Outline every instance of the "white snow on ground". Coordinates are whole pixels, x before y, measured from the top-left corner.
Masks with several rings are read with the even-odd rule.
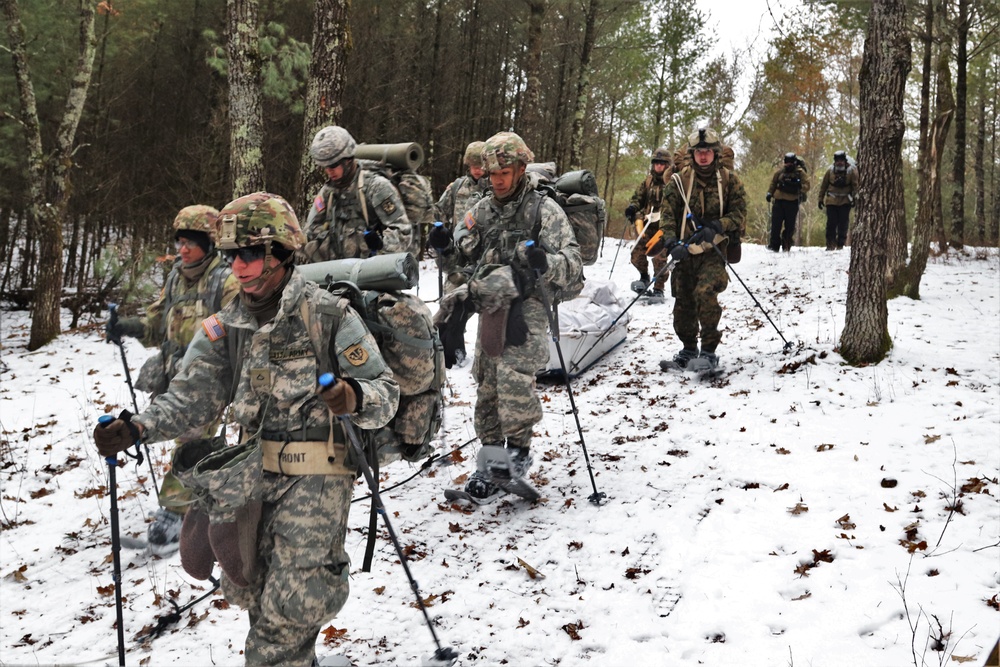
[[[471,511],[444,501],[444,488],[457,488],[474,466],[476,442],[383,497],[442,644],[456,648],[462,665],[652,665],[833,666],[981,665],[1000,632],[1000,487],[1000,261],[993,250],[930,260],[919,301],[898,298],[889,303],[891,354],[879,365],[854,369],[835,350],[844,323],[849,253],[810,248],[777,255],[749,244],[736,271],[773,319],[773,327],[736,279],[724,294],[723,375],[713,380],[660,372],[657,362],[680,348],[670,327],[672,303],[634,306],[627,341],[572,383],[594,476],[591,482],[564,385],[542,385],[545,419],[537,426],[532,477],[545,499],[534,506],[515,498]],[[69,333],[37,352],[27,353],[28,314],[2,311],[0,413],[0,664],[118,664],[106,470],[90,436],[98,416],[132,406],[117,348],[103,343],[100,320]],[[161,559],[142,552],[122,551],[124,612],[128,665],[241,665],[247,615],[215,594],[144,646],[131,640],[148,625],[207,589],[184,574],[176,555]],[[361,499],[352,513],[348,547],[353,559],[351,599],[317,642],[320,653],[346,653],[357,664],[414,665],[435,646],[383,527],[372,572],[361,572],[369,505]],[[118,473],[121,533],[141,538],[156,507],[147,469],[130,463]],[[468,366],[451,370],[443,453],[471,440],[475,386]],[[636,276],[624,246],[612,278],[623,292]],[[410,476],[417,468],[400,462],[383,469],[383,489]],[[589,277],[607,279],[616,249],[611,239]],[[150,352],[131,340],[125,346],[133,375]],[[420,295],[436,297],[436,271],[425,261]],[[168,462],[169,444],[152,446],[158,477]],[[599,507],[587,501],[595,488],[608,497]],[[776,327],[795,348],[786,355]],[[467,332],[472,351],[475,319]]]

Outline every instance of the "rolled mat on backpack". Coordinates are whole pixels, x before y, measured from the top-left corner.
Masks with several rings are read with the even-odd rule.
[[[324,287],[338,281],[350,281],[363,290],[404,290],[414,287],[419,279],[419,263],[411,253],[391,253],[363,259],[354,258],[333,260],[294,267],[305,279],[319,284]]]

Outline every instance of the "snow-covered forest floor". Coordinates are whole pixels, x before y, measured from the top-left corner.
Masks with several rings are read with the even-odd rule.
[[[922,284],[923,300],[896,299],[889,303],[890,355],[877,366],[851,368],[835,351],[844,322],[849,253],[800,248],[778,255],[748,244],[736,270],[795,349],[784,355],[782,338],[736,279],[723,294],[722,376],[711,380],[661,372],[657,362],[679,349],[671,327],[671,304],[633,306],[628,340],[572,383],[594,476],[592,486],[564,384],[540,385],[546,415],[536,430],[532,479],[545,498],[534,506],[516,498],[472,511],[444,501],[444,488],[458,488],[475,463],[476,441],[383,497],[442,643],[456,648],[462,665],[719,665],[817,667],[982,664],[1000,634],[1000,261],[995,251],[974,251],[931,260]],[[89,435],[98,416],[132,406],[117,348],[102,342],[102,322],[94,321],[32,354],[25,351],[30,318],[24,312],[0,312],[0,487],[0,664],[117,664],[106,467]],[[130,639],[207,588],[182,572],[177,554],[163,559],[138,551],[122,551],[128,665],[241,665],[247,615],[216,595],[192,609],[158,638],[140,645]],[[383,527],[371,573],[361,572],[368,520],[368,501],[358,500],[351,517],[352,594],[343,611],[318,638],[319,653],[345,653],[357,664],[414,665],[435,647]],[[130,464],[117,473],[122,534],[142,538],[156,505],[148,469]],[[450,371],[445,435],[439,450],[446,453],[473,439],[474,384],[468,366]],[[626,300],[628,283],[636,277],[624,246],[612,276]],[[382,470],[383,489],[408,478],[417,468],[398,462]],[[611,239],[588,277],[607,280],[616,248]],[[436,272],[424,262],[420,296],[436,297]],[[133,375],[149,352],[131,340],[126,346]],[[158,476],[168,461],[170,444],[152,446]],[[595,487],[608,497],[600,507],[587,501]],[[467,332],[471,352],[476,323]]]

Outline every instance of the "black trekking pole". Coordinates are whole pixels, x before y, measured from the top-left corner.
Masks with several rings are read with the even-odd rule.
[[[549,323],[551,338],[555,345],[562,373],[569,397],[570,405],[575,421],[590,480],[592,484],[593,492],[588,498],[590,502],[599,506],[607,494],[598,491],[583,432],[575,402],[571,381],[566,366],[560,342],[558,325],[540,269],[534,269],[535,281],[540,293]],[[534,241],[528,240],[525,245],[530,248],[534,245]]]
[[[459,655],[450,647],[442,647],[420,594],[419,587],[409,568],[407,559],[401,547],[397,536],[392,526],[378,490],[378,486],[368,465],[363,446],[353,424],[346,415],[337,415],[355,453],[359,467],[370,489],[373,503],[377,511],[383,518],[388,533],[421,611],[432,636],[436,649],[433,655],[434,662],[429,664],[447,667],[455,664]],[[332,373],[323,373],[318,380],[320,387],[327,388],[334,385],[337,377]]]
[[[623,226],[622,234],[619,239],[612,265],[609,274],[608,280],[612,280],[611,279],[613,272],[622,244],[624,240],[626,226]]]
[[[742,279],[735,271],[732,266],[728,261],[726,257],[717,246],[713,244],[713,248],[723,260],[727,268],[737,279],[747,292],[750,297],[762,312],[784,342],[782,352],[786,353],[792,349],[793,343],[787,340],[779,329],[763,306],[749,289]]]
[[[579,365],[600,342],[612,331],[618,322],[644,294],[639,292],[626,307],[610,324],[591,345],[584,354],[579,356],[579,361],[574,363],[570,371],[576,371]],[[649,284],[653,285],[662,273],[668,272],[677,264],[677,260],[672,257],[666,264],[654,273]],[[664,252],[668,252],[673,247],[677,245],[676,241],[669,241]]]
[[[182,614],[200,602],[206,599],[215,593],[220,587],[220,580],[210,575],[209,578],[213,586],[209,591],[183,605],[178,605],[172,598],[167,601],[174,607],[173,611],[157,618],[156,626],[134,638],[134,641],[141,643],[157,638],[171,625],[178,623],[182,618]]]
[[[111,333],[118,320],[117,305],[113,303],[108,303],[109,319],[106,329],[106,340],[115,344],[119,349],[127,385],[129,389],[135,414],[139,412],[136,395],[131,376],[123,343],[120,335],[115,335]],[[126,451],[126,455],[135,458],[137,467],[142,465],[144,457],[148,462],[152,482],[154,489],[159,488],[151,456],[149,456],[148,445],[136,443],[136,454],[133,456]],[[146,447],[146,455],[143,455],[142,447]]]
[[[116,468],[119,464],[117,457],[106,457],[108,468],[110,501],[111,505],[110,516],[110,522],[112,538],[113,572],[113,579],[115,587],[116,614],[119,666],[125,666],[125,653],[122,598],[121,585],[121,566],[120,553],[121,547],[119,529],[117,499]],[[111,415],[102,415],[98,421],[101,428],[115,420]]]

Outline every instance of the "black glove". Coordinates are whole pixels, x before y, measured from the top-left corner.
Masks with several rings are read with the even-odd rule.
[[[724,229],[720,220],[710,220],[703,223],[703,228],[710,230],[716,234],[720,235],[724,234]]]
[[[825,206],[823,201],[820,201],[819,200],[818,205],[819,210],[823,210]]]
[[[771,202],[772,198],[772,193],[770,192],[768,192],[765,197],[766,198],[766,202]]]
[[[120,343],[123,336],[126,336],[139,339],[143,338],[145,334],[145,326],[143,322],[140,318],[129,318],[121,319],[114,318],[107,320],[105,341]]]
[[[676,262],[680,262],[681,261],[689,256],[689,252],[687,246],[683,244],[677,244],[670,252],[670,258]]]
[[[709,220],[696,225],[698,229],[691,235],[687,241],[688,245],[697,245],[705,242],[714,243],[716,235],[724,234],[721,222],[717,220]]]
[[[635,219],[638,209],[634,204],[630,204],[625,210],[624,214],[626,218],[630,222],[634,223]]]
[[[123,410],[117,419],[107,424],[98,424],[94,431],[94,439],[100,454],[105,457],[112,457],[127,449],[140,440],[140,433],[137,426],[131,422],[132,414],[127,410]]]
[[[428,244],[437,251],[442,251],[451,245],[453,238],[452,231],[441,222],[435,222],[428,235]]]
[[[528,264],[532,270],[542,274],[546,273],[548,266],[547,254],[540,248],[532,243],[526,247],[525,252]]]
[[[370,251],[377,252],[381,250],[384,246],[383,240],[380,234],[374,229],[369,229],[364,232],[364,240]]]

